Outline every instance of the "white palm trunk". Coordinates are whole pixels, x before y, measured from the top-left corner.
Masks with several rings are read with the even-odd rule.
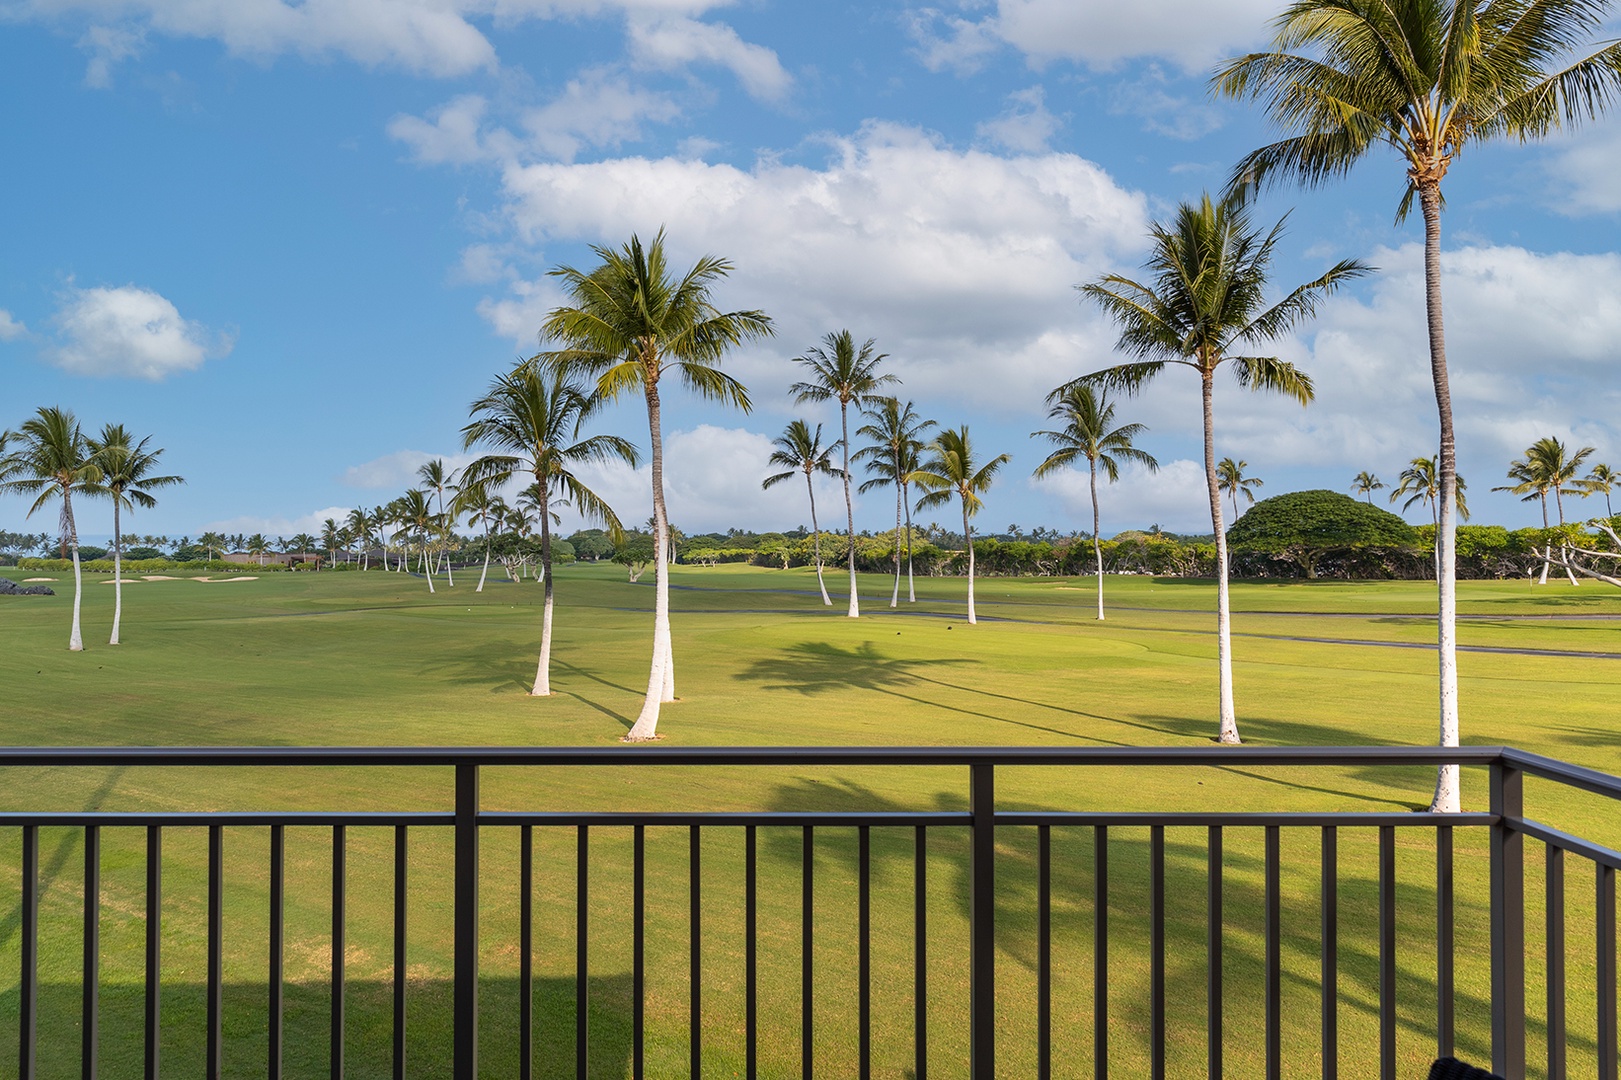
[[[651,478],[654,507],[655,613],[653,644],[648,685],[642,708],[631,728],[624,737],[624,741],[645,741],[655,738],[661,703],[673,699],[673,662],[669,614],[668,573],[668,526],[663,484],[663,453],[659,396],[654,382],[646,391],[649,417]]]
[[[976,616],[974,587],[975,581],[975,555],[973,546],[967,505],[965,499],[963,513],[964,532],[968,562],[967,620],[970,625],[977,624]]]
[[[486,555],[477,588],[475,590],[476,593],[481,593],[485,585],[490,564],[491,550],[489,533],[487,523],[486,526]]]
[[[898,607],[899,592],[901,577],[901,550],[902,538],[901,534],[904,496],[900,478],[900,460],[898,452],[894,458],[895,485],[897,494],[897,515],[894,541],[895,547],[895,578],[890,606],[893,610]]]
[[[81,628],[82,579],[77,536],[68,492],[64,490],[62,494],[63,504],[61,515],[61,523],[69,538],[74,572],[75,589],[69,647],[70,651],[84,651]]]
[[[428,554],[426,541],[424,541],[421,564],[430,594],[436,593],[436,591],[433,580],[433,571],[428,559]]]
[[[121,619],[121,549],[120,492],[114,491],[113,495],[115,523],[114,544],[115,580],[115,610],[109,644],[115,646],[119,644],[119,634]]]
[[[849,605],[847,613],[848,617],[855,618],[859,617],[859,605],[857,591],[855,548],[855,536],[853,520],[853,504],[850,483],[850,449],[848,435],[847,410],[847,402],[841,399],[841,428],[843,436],[843,487],[847,510],[849,589]]]
[[[542,638],[536,678],[531,692],[532,696],[549,696],[551,692],[549,682],[549,665],[552,641],[554,601],[551,567],[549,494],[543,479],[541,485],[541,526],[542,564],[544,572],[544,596]]]
[[[1236,722],[1231,654],[1230,606],[1227,548],[1218,480],[1216,472],[1213,433],[1213,375],[1207,369],[1203,375],[1204,453],[1208,495],[1217,552],[1218,588],[1218,613],[1217,622],[1219,701],[1219,728],[1218,741],[1224,744],[1237,744],[1241,742]]]
[[[913,572],[912,543],[912,529],[910,517],[910,509],[909,484],[904,484],[905,495],[903,497],[903,505],[906,511],[905,516],[906,540],[907,579],[909,599],[910,604],[916,602]]]
[[[1094,522],[1093,534],[1095,559],[1097,578],[1097,620],[1101,621],[1105,620],[1104,605],[1104,590],[1100,535],[1100,516],[1097,497],[1096,476],[1096,459],[1089,457],[1090,475],[1090,491]]]
[[[831,606],[831,600],[826,588],[823,572],[823,566],[819,546],[819,527],[814,502],[814,489],[810,473],[807,469],[806,475],[810,509],[813,528],[813,558],[815,563],[819,589],[824,605]]]

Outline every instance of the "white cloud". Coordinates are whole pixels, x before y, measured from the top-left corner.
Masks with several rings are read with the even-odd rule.
[[[791,88],[792,80],[772,49],[743,41],[731,26],[678,17],[650,19],[631,18],[627,26],[631,54],[638,64],[660,70],[679,70],[695,63],[715,64],[729,69],[751,96],[766,100],[779,100]]]
[[[16,340],[23,337],[27,334],[26,326],[20,321],[14,318],[9,311],[0,308],[0,342],[6,342]]]
[[[393,494],[412,488],[421,488],[423,483],[418,475],[418,469],[435,458],[443,460],[447,469],[458,472],[477,456],[469,453],[454,453],[438,454],[412,450],[400,450],[344,470],[339,479],[343,485],[353,488],[374,490],[387,489]]]
[[[1222,110],[1204,101],[1196,101],[1170,91],[1170,79],[1158,64],[1150,64],[1138,78],[1116,82],[1110,89],[1109,108],[1112,113],[1135,117],[1142,120],[1147,130],[1172,138],[1187,141],[1199,138],[1221,127],[1223,122]]]
[[[951,148],[915,129],[874,123],[851,138],[833,140],[833,156],[821,169],[763,160],[750,170],[695,160],[623,158],[577,165],[543,164],[507,169],[504,179],[510,217],[520,241],[534,245],[557,239],[619,244],[634,230],[646,237],[668,223],[673,259],[688,261],[709,249],[733,259],[738,272],[722,291],[723,304],[762,309],[779,318],[777,343],[738,356],[738,372],[763,401],[792,377],[783,362],[831,330],[845,325],[890,353],[908,389],[983,408],[1013,404],[1022,409],[1091,358],[1104,355],[1112,335],[1077,306],[1072,286],[1112,266],[1120,254],[1139,250],[1146,225],[1145,199],[1116,185],[1100,167],[1073,154],[1050,153],[1013,158]],[[480,309],[500,333],[529,348],[541,314],[557,304],[545,283],[520,283],[504,298],[487,300]]]
[[[200,531],[214,531],[229,536],[239,533],[249,535],[262,534],[273,541],[279,537],[291,538],[301,533],[307,533],[319,537],[324,521],[329,518],[342,525],[352,507],[331,506],[309,512],[299,517],[242,515],[205,524]]]
[[[425,164],[469,164],[482,161],[498,160],[515,154],[516,144],[510,133],[500,130],[486,134],[481,130],[489,102],[480,95],[461,95],[434,110],[428,120],[408,115],[398,115],[389,122],[386,129],[392,137],[409,145],[417,162]]]
[[[1009,107],[995,119],[983,122],[976,126],[976,135],[1018,153],[1034,153],[1047,151],[1049,139],[1062,127],[1062,122],[1045,108],[1043,87],[1034,86],[1008,95]]]
[[[134,377],[157,381],[180,371],[194,370],[210,359],[228,355],[234,343],[228,335],[214,335],[202,324],[183,319],[174,304],[156,292],[133,285],[111,288],[71,289],[54,318],[62,343],[48,354],[56,365],[78,375]]]
[[[989,55],[1001,47],[1002,43],[993,26],[994,20],[974,21],[957,16],[948,16],[931,7],[910,12],[909,30],[917,45],[916,56],[926,69],[934,72],[949,69],[961,75],[971,74],[979,69]]]
[[[672,523],[689,533],[716,531],[744,524],[760,529],[789,530],[810,523],[809,505],[802,480],[781,483],[766,491],[760,485],[769,472],[766,462],[774,448],[771,436],[738,428],[725,428],[706,424],[665,433],[665,496]],[[589,465],[578,471],[583,481],[609,504],[627,527],[640,526],[652,513],[650,468],[645,464],[637,470],[618,462]],[[817,481],[817,514],[822,528],[837,528],[843,518],[842,487],[819,477]],[[565,531],[578,527],[579,518],[564,510]]]
[[[1552,191],[1558,196],[1549,202],[1557,212],[1574,215],[1589,213],[1613,214],[1621,210],[1621,187],[1613,180],[1621,168],[1621,133],[1614,123],[1593,125],[1565,144],[1548,162],[1546,169]]]
[[[90,54],[85,76],[85,84],[95,88],[106,88],[111,85],[113,68],[123,60],[139,55],[144,45],[144,33],[138,30],[105,26],[90,26],[78,41],[79,47]]]
[[[1144,528],[1155,522],[1167,531],[1198,534],[1211,532],[1203,466],[1195,461],[1180,459],[1162,463],[1157,473],[1135,464],[1123,465],[1118,482],[1112,485],[1100,478],[1098,488],[1100,531],[1105,538],[1130,528]],[[1088,472],[1084,469],[1070,469],[1041,480],[1029,479],[1027,485],[1042,496],[1053,515],[1036,523],[1066,530],[1092,531],[1092,519]]]

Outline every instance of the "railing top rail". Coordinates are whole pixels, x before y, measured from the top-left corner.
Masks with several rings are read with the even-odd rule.
[[[1612,776],[1595,770],[1520,750],[1505,748],[1502,753],[1504,762],[1533,775],[1561,782],[1590,792],[1615,798],[1621,798],[1621,777]]]
[[[1522,769],[1556,777],[1555,766],[1585,778],[1598,777],[1615,785],[1612,792],[1621,795],[1621,779],[1500,747],[1251,747],[1054,747],[701,747],[697,746],[529,747],[331,747],[236,746],[224,747],[0,747],[0,767],[75,766],[447,766],[460,765],[539,766],[874,765],[965,766],[979,764],[1019,766],[1224,765],[1278,766],[1492,764],[1508,753],[1519,755]]]

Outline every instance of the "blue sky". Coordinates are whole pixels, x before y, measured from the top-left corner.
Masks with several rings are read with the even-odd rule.
[[[727,360],[755,399],[752,415],[666,399],[671,516],[683,529],[790,528],[809,521],[800,489],[758,490],[770,441],[796,415],[837,427],[837,412],[792,404],[793,357],[836,328],[875,339],[925,416],[969,428],[985,454],[1014,454],[976,528],[1089,525],[1082,477],[1034,485],[1047,389],[1112,361],[1113,329],[1076,297],[1074,284],[1140,266],[1147,223],[1223,180],[1228,164],[1268,135],[1246,108],[1207,98],[1205,76],[1216,59],[1264,44],[1273,0],[1169,0],[1134,6],[1079,0],[994,0],[830,5],[679,0],[0,0],[0,140],[0,425],[14,426],[44,403],[72,408],[88,428],[119,421],[166,448],[165,463],[190,481],[133,521],[133,531],[194,535],[208,528],[290,535],[352,506],[388,502],[430,455],[457,462],[466,408],[498,370],[536,349],[535,328],[559,298],[545,270],[664,226],[679,262],[716,252],[737,264],[719,299],[773,315],[779,335]],[[1540,145],[1472,148],[1448,177],[1446,304],[1462,462],[1477,520],[1531,525],[1536,509],[1486,491],[1532,439],[1553,433],[1621,467],[1621,185],[1621,117]],[[1347,181],[1317,192],[1275,192],[1257,210],[1266,221],[1293,210],[1275,277],[1281,289],[1351,256],[1382,270],[1324,307],[1316,323],[1276,347],[1317,378],[1319,398],[1309,409],[1219,386],[1216,447],[1265,480],[1262,496],[1311,486],[1344,490],[1362,468],[1391,482],[1409,458],[1433,452],[1435,421],[1424,344],[1418,222],[1393,224],[1402,170],[1378,154]],[[1201,489],[1197,389],[1174,370],[1119,413],[1151,427],[1140,443],[1165,465],[1156,477],[1130,473],[1104,496],[1105,527],[1209,531]],[[591,478],[628,522],[648,516],[646,477],[608,469]],[[641,406],[628,401],[600,422],[646,446]],[[0,529],[51,529],[17,498],[3,498]],[[858,527],[886,528],[894,506],[879,493],[858,506]],[[83,532],[105,531],[90,509]]]

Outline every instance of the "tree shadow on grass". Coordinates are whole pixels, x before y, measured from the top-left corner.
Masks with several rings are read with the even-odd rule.
[[[74,852],[82,848],[83,830],[71,829],[62,834],[52,852],[41,861],[38,882],[38,895],[41,899],[53,885]],[[83,810],[88,812],[100,809],[105,799],[111,794],[126,771],[127,766],[116,766],[109,769],[100,784],[87,800]],[[19,903],[0,918],[0,947],[8,946],[20,929],[22,914],[20,898]]]

